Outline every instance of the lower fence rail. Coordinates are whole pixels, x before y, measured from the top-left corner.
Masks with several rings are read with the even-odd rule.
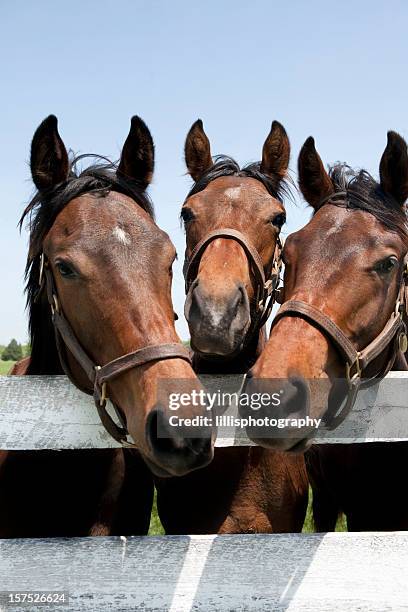
[[[0,540],[1,610],[60,610],[81,611],[130,610],[182,612],[186,610],[218,612],[231,611],[271,610],[312,611],[363,611],[408,610],[408,532],[246,535],[72,538]],[[63,591],[66,595],[66,603],[38,605],[10,603],[17,593],[55,593]]]

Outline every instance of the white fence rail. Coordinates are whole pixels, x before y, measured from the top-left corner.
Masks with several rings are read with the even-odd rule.
[[[69,591],[69,612],[88,610],[101,612],[133,610],[182,612],[192,610],[203,612],[280,611],[324,612],[408,610],[408,531],[403,533],[234,535],[228,536],[185,536],[16,540],[0,540],[0,571],[2,591]],[[36,610],[63,610],[67,608],[34,608]]]
[[[10,450],[112,448],[119,446],[101,426],[92,398],[81,392],[72,385],[65,376],[9,376],[0,378],[0,450]],[[356,405],[345,423],[326,439],[316,439],[317,443],[327,442],[332,443],[408,440],[408,372],[392,372],[382,382],[360,393]],[[252,445],[249,440],[240,436],[224,438],[219,436],[215,446]]]

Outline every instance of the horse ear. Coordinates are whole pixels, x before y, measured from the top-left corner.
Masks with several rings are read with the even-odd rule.
[[[290,155],[290,144],[285,128],[277,121],[273,121],[270,132],[263,145],[262,158],[260,169],[261,172],[270,176],[275,177],[279,180],[282,180],[286,175],[288,167]]]
[[[305,142],[299,154],[298,163],[299,187],[305,199],[316,211],[321,200],[331,195],[335,190],[332,182],[324,167],[322,160],[316,150],[313,137],[309,137]]]
[[[131,125],[129,133],[123,147],[120,161],[117,172],[127,178],[133,179],[141,185],[145,190],[152,180],[154,168],[154,143],[150,131],[142,119],[137,116],[133,116],[131,120]]]
[[[209,140],[203,129],[203,123],[201,119],[198,119],[191,127],[186,138],[185,145],[185,161],[189,173],[195,182],[213,165]]]
[[[55,186],[67,179],[69,171],[69,164],[68,155],[64,144],[58,132],[58,120],[54,115],[50,115],[43,121],[37,129],[33,137],[31,148],[30,165],[33,181],[39,191]]]
[[[381,187],[384,192],[393,196],[400,205],[404,204],[408,196],[408,162],[407,145],[404,139],[397,133],[393,131],[389,131],[387,135],[387,145],[383,153],[380,163],[380,181]]]

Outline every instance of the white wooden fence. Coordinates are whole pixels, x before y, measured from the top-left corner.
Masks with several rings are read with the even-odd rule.
[[[92,398],[75,388],[65,376],[0,376],[0,449],[13,450],[115,448],[120,445],[110,437],[101,424]],[[408,440],[408,372],[392,372],[381,382],[361,392],[351,414],[345,422],[325,439],[316,439],[317,443],[339,443]],[[220,447],[252,444],[248,439],[241,436],[224,438],[219,436],[215,445]]]
[[[69,604],[60,609],[101,611],[110,610],[167,610],[173,612],[192,610],[213,612],[259,610],[331,611],[408,610],[408,532],[390,533],[356,533],[138,537],[85,538],[0,540],[0,592],[69,591]],[[117,446],[100,425],[92,399],[78,391],[63,377],[0,377],[0,449],[43,449],[108,448]],[[364,393],[353,412],[353,442],[408,440],[408,376],[404,373],[393,373],[382,383]],[[55,605],[29,606],[7,605],[5,593],[0,593],[0,610],[55,610]],[[350,428],[337,431],[330,443],[350,442]],[[235,439],[219,439],[216,446],[232,446],[238,443]],[[247,439],[238,444],[251,444]]]

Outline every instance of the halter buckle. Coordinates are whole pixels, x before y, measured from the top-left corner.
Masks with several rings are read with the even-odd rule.
[[[104,407],[108,399],[109,399],[106,392],[107,385],[106,381],[105,383],[104,381],[100,387],[99,402],[100,407]],[[101,369],[101,366],[95,364],[94,369],[97,371]]]
[[[57,296],[54,294],[52,294],[53,301],[54,302],[50,304],[51,308],[52,316],[53,314],[54,316],[55,312],[59,314],[59,304]]]
[[[100,404],[102,406],[105,404],[108,398],[106,392],[106,382],[103,382],[101,388]]]
[[[359,359],[360,355],[361,354],[357,353],[357,357],[355,362],[351,365],[348,361],[346,364],[346,377],[349,384],[350,385],[354,382],[362,377],[362,372]],[[355,371],[353,374],[352,371],[353,367],[355,367]]]

